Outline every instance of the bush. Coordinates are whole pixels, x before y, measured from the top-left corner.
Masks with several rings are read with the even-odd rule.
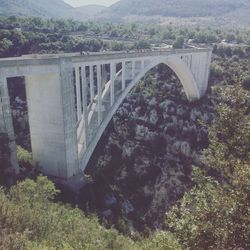
[[[117,230],[111,229],[106,229],[99,224],[97,218],[93,216],[86,217],[79,209],[53,202],[53,200],[58,192],[53,183],[43,176],[39,176],[36,181],[28,179],[19,183],[11,188],[7,195],[1,187],[0,190],[0,249],[66,249],[91,249],[95,250],[114,249],[134,250],[145,249],[172,249],[174,250],[181,249],[178,243],[171,235],[163,233],[159,233],[149,239],[134,242],[130,239],[118,234]]]
[[[30,169],[34,167],[35,165],[35,164],[33,160],[32,154],[28,151],[24,149],[20,146],[17,146],[17,156],[18,162],[20,167],[22,167],[26,169]]]

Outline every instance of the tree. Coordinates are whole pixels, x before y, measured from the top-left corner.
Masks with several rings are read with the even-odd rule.
[[[135,43],[133,47],[136,49],[149,49],[150,47],[150,43],[148,41],[144,40],[139,40],[139,41]]]
[[[176,38],[173,44],[173,48],[178,49],[183,48],[184,44],[184,37],[182,36],[180,36]]]
[[[32,154],[20,146],[17,146],[17,157],[20,168],[21,167],[25,169],[30,169],[34,167],[35,165],[34,160],[33,162]]]
[[[13,45],[12,41],[8,40],[7,38],[3,38],[1,42],[0,40],[0,56],[4,56],[9,54],[8,53],[10,49]]]
[[[250,213],[249,209],[250,203],[250,154],[249,150],[250,146],[250,127],[249,104],[248,98],[249,92],[245,91],[239,84],[236,86],[231,86],[222,91],[222,95],[223,103],[218,106],[218,119],[209,130],[210,145],[204,152],[204,162],[207,167],[206,172],[194,167],[194,179],[195,185],[190,192],[186,193],[180,203],[173,208],[171,212],[167,215],[167,222],[170,229],[174,231],[176,236],[186,248],[195,249],[249,249],[250,229],[249,230],[250,219]]]

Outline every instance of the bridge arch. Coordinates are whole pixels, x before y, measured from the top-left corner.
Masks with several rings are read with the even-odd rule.
[[[177,77],[180,81],[183,87],[188,100],[192,101],[200,98],[200,93],[196,82],[192,73],[185,63],[179,58],[175,56],[170,56],[166,58],[157,58],[153,60],[138,73],[125,89],[116,101],[109,112],[109,113],[105,118],[99,127],[97,132],[92,140],[90,144],[84,153],[80,153],[79,157],[80,169],[84,171],[87,166],[88,162],[92,155],[102,135],[116,112],[122,103],[129,93],[144,76],[152,69],[161,64],[163,64],[167,66],[175,73]],[[122,74],[122,70],[120,70],[114,79],[118,79]],[[108,87],[110,88],[110,83]]]
[[[92,53],[83,55],[79,53],[50,55],[31,55],[14,58],[8,58],[0,59],[0,108],[0,130],[7,134],[11,142],[12,164],[17,166],[15,142],[7,82],[7,78],[21,76],[25,77],[26,86],[29,94],[28,103],[30,129],[32,150],[34,161],[38,163],[39,170],[47,175],[66,180],[78,174],[82,174],[101,136],[118,108],[131,90],[146,73],[159,64],[164,64],[173,70],[179,79],[189,100],[199,99],[206,92],[208,84],[209,69],[211,62],[212,48],[190,48],[188,49],[170,49]],[[122,65],[121,70],[117,72],[116,65]],[[109,67],[111,77],[109,82]]]
[[[160,58],[157,58],[154,60],[142,70],[140,72],[132,81],[128,87],[128,91],[126,91],[126,96],[134,86],[152,69],[157,66],[161,64],[163,64],[167,66],[175,73],[177,77],[180,81],[184,89],[185,93],[187,97],[190,101],[201,98],[200,97],[200,93],[196,82],[192,73],[185,63],[179,58],[175,56],[170,56],[164,59]],[[121,71],[120,74],[122,73]]]

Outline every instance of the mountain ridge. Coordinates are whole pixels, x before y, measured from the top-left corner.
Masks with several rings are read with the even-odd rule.
[[[236,9],[244,7],[250,8],[250,2],[247,0],[236,0],[238,1],[230,0],[208,0],[204,1],[196,0],[121,0],[107,9],[107,11],[111,11],[118,14],[141,15],[155,15],[185,17],[193,17],[218,16],[222,14],[228,13]]]
[[[13,15],[34,16],[52,18],[60,18],[69,17],[73,14],[74,10],[74,8],[63,1],[59,0],[35,0],[37,1],[29,0],[0,0],[0,14],[5,15]]]
[[[176,23],[187,24],[191,20],[195,25],[204,23],[207,25],[220,25],[248,27],[250,26],[250,0],[209,0],[205,1],[195,0],[122,0],[108,7],[97,5],[89,5],[75,8],[61,0],[0,0],[0,15],[34,16],[48,18],[71,18],[83,21],[89,20],[121,22],[136,22],[159,23],[163,24],[168,23]]]
[[[250,26],[250,0],[208,0],[204,1],[196,0],[121,0],[114,4],[100,14],[99,19],[102,20],[113,20],[119,22],[146,22],[165,23],[167,18],[169,23],[181,21],[185,23],[191,19],[198,19],[193,22],[199,24],[204,21],[208,25],[232,25],[248,27]],[[189,20],[183,20],[188,18]]]

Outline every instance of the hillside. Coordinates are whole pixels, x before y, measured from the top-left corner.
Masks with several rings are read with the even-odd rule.
[[[216,25],[221,24],[226,24],[235,23],[242,26],[249,26],[250,22],[250,2],[247,0],[240,0],[236,1],[232,0],[209,0],[205,1],[195,0],[121,0],[104,11],[104,12],[100,18],[108,20],[125,21],[132,21],[165,22],[167,18],[171,18],[170,22],[176,22],[176,17],[178,20],[183,19],[195,19],[195,23],[200,23],[199,19],[204,19],[208,22]],[[184,20],[185,24],[188,20]]]
[[[73,18],[79,20],[85,20],[108,8],[101,5],[89,5],[75,8],[69,5],[61,0],[39,0],[33,1],[35,0],[0,0],[0,15],[10,15],[29,16],[33,16],[49,18]]]
[[[127,22],[161,23],[166,24],[172,23],[177,24],[211,25],[216,26],[221,25],[250,27],[250,4],[249,0],[240,0],[236,1],[232,0],[209,0],[205,1],[195,0],[121,0],[109,7],[98,5],[91,5],[75,8],[69,5],[62,0],[0,0],[0,15],[9,15],[34,16],[52,18],[71,18],[79,20],[94,19],[100,21]]]
[[[107,8],[106,6],[98,5],[85,5],[87,6],[77,7],[76,10],[83,15],[90,16],[95,15],[102,11],[106,10]]]
[[[194,0],[138,0],[122,0],[117,3],[111,6],[108,10],[117,14],[121,14],[144,15],[157,15],[177,17],[198,17],[213,16],[217,16],[228,13],[235,10],[239,8],[244,8],[250,5],[249,1],[245,0],[240,0],[236,1],[230,0],[210,0],[206,1]]]
[[[0,14],[7,15],[15,15],[34,16],[54,18],[60,18],[73,16],[74,8],[60,0],[35,0],[37,1],[31,0],[0,0]]]

